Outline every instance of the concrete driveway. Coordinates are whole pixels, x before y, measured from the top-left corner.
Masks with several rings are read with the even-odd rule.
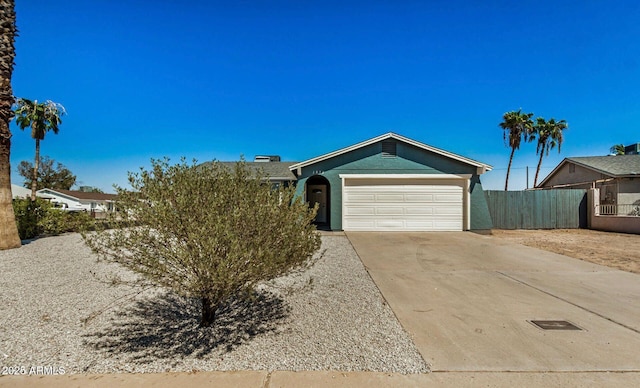
[[[434,372],[456,371],[477,372],[588,372],[601,371],[640,372],[640,276],[556,254],[506,242],[498,239],[466,232],[438,233],[348,233],[347,235],[376,284],[404,327],[412,336],[421,353]],[[543,330],[533,325],[530,320],[567,320],[583,330]]]

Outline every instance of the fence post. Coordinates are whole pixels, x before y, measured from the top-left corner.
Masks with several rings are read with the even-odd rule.
[[[593,218],[599,215],[600,210],[599,207],[599,189],[595,188],[590,188],[587,192],[587,218],[588,228],[590,229],[592,228]]]

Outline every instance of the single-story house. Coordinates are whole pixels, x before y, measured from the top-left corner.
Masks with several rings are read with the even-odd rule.
[[[37,191],[37,195],[48,200],[56,206],[66,210],[75,211],[86,211],[102,213],[103,212],[110,212],[115,210],[115,205],[116,195],[102,193],[66,190],[60,189],[51,189],[45,188]]]
[[[635,154],[566,158],[536,187],[541,188],[595,188],[600,189],[600,205],[640,205],[640,155]]]
[[[265,177],[268,177],[269,182],[276,187],[281,185],[286,186],[296,181],[296,177],[289,168],[289,167],[297,162],[282,162],[279,156],[273,155],[268,155],[266,156],[260,155],[255,157],[253,162],[245,162],[249,170],[256,174],[260,171]],[[229,169],[233,169],[237,162],[217,162]],[[211,161],[203,164],[204,165],[211,163]]]
[[[245,162],[250,169],[262,169],[272,184],[296,185],[296,196],[303,198],[312,206],[319,205],[315,222],[322,229],[356,231],[453,231],[491,229],[492,223],[479,176],[493,168],[489,165],[392,133],[388,133],[302,162],[281,162],[279,156],[256,156],[253,162]],[[219,162],[231,168],[237,162]]]
[[[297,194],[313,205],[317,203],[319,207],[316,222],[331,230],[360,231],[459,231],[473,229],[491,229],[492,224],[479,176],[493,168],[489,165],[392,133],[389,133],[319,156],[288,166],[295,176]]]
[[[11,184],[12,196],[13,199],[25,199],[30,198],[31,194],[31,190],[20,186],[19,185]]]

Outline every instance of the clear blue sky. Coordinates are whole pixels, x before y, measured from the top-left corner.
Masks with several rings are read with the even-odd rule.
[[[566,156],[606,155],[611,144],[640,142],[640,1],[375,1],[282,1],[108,0],[75,1],[16,0],[18,32],[13,86],[15,96],[60,102],[68,109],[58,135],[48,134],[42,144],[42,152],[69,167],[81,183],[112,191],[112,184],[126,184],[126,173],[148,165],[150,158],[168,156],[175,160],[182,156],[200,161],[250,159],[257,154],[280,154],[284,160],[305,160],[391,131],[495,166],[493,171],[481,176],[486,189],[503,189],[509,153],[498,126],[504,112],[521,108],[538,116],[569,121],[561,154],[554,150],[543,162],[542,177]],[[524,144],[515,156],[510,189],[525,188],[525,166],[530,166],[530,181],[537,161],[534,144]],[[13,124],[12,182],[23,183],[15,169],[20,160],[33,160],[34,141]]]

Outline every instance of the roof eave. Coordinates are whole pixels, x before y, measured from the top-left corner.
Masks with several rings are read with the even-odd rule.
[[[48,191],[52,193],[55,193],[55,195],[67,198],[78,201],[80,201],[80,198],[64,193],[58,191],[54,189],[44,188],[43,189],[37,190],[36,193],[39,193],[44,191]]]

